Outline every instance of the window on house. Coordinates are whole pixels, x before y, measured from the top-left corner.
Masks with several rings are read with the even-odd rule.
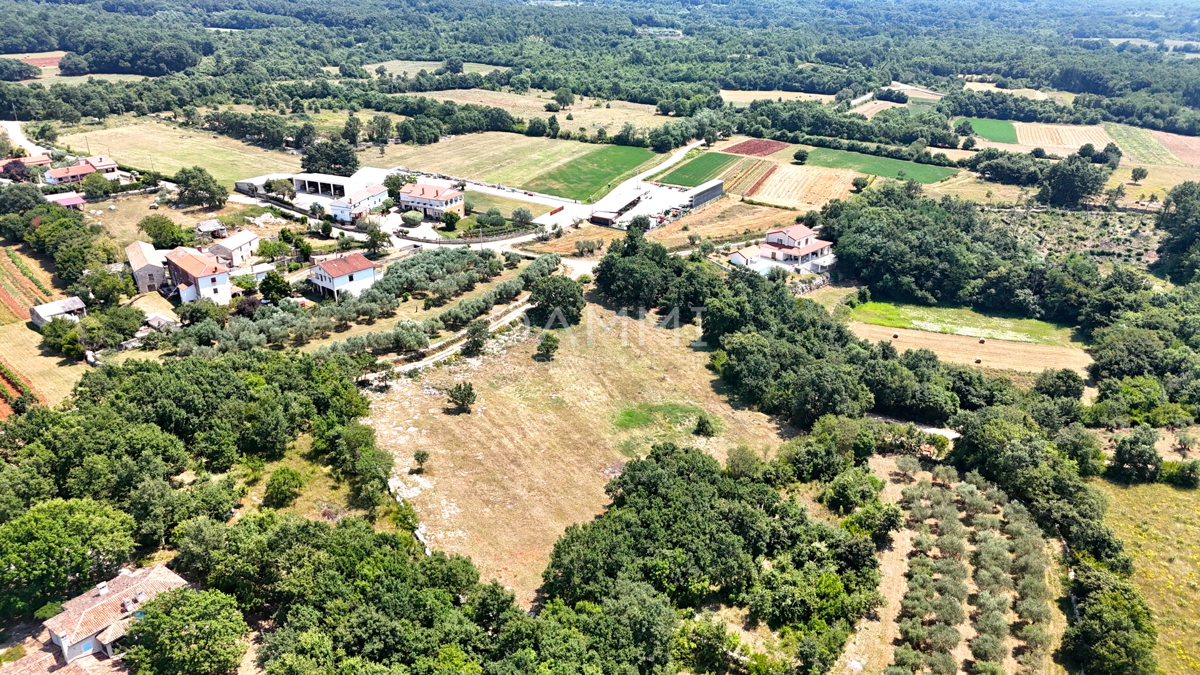
[[[352,274],[350,274],[348,280],[352,282],[353,280],[354,282],[354,275]]]
[[[218,294],[218,289],[214,288],[215,289],[212,289],[213,294],[216,295]]]

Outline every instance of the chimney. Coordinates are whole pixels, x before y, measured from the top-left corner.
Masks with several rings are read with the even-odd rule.
[[[100,596],[107,595],[108,591],[108,582],[104,581],[97,584],[96,588]]]
[[[138,604],[146,602],[146,596],[144,592],[139,590],[135,595],[135,599]]]
[[[126,613],[132,612],[134,605],[134,599],[130,598],[126,599],[122,602],[123,611]]]

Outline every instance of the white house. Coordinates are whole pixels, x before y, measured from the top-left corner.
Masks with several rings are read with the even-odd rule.
[[[388,197],[388,190],[384,185],[376,184],[361,189],[331,203],[329,207],[329,212],[335,219],[345,222],[351,222],[368,214],[373,209],[380,206]]]
[[[260,239],[257,235],[248,230],[240,230],[227,237],[216,242],[207,249],[209,254],[217,258],[227,265],[236,266],[241,266],[251,257],[255,255]]]
[[[360,253],[353,253],[343,257],[330,259],[316,264],[309,278],[313,286],[320,289],[322,294],[331,295],[337,298],[343,293],[349,292],[357,296],[373,285],[383,275],[381,266],[367,259]]]
[[[447,212],[453,212],[461,217],[465,217],[465,197],[463,193],[448,187],[419,183],[408,183],[401,188],[400,205],[404,211],[415,210],[430,218],[439,219]]]
[[[813,230],[803,225],[798,224],[787,227],[775,228],[767,231],[766,241],[739,250],[730,255],[729,262],[734,265],[744,266],[760,270],[773,265],[784,267],[799,273],[824,273],[837,261],[832,252],[832,243],[818,238]]]
[[[125,572],[106,582],[102,582],[87,592],[62,604],[62,612],[44,622],[51,642],[61,654],[61,661],[67,664],[90,654],[115,656],[114,643],[126,634],[129,624],[139,616],[143,605],[161,593],[188,585],[186,581],[162,565]]]
[[[203,298],[208,298],[221,305],[227,305],[231,301],[232,291],[228,267],[195,249],[184,247],[179,247],[166,254],[165,259],[173,281],[176,285],[182,302],[190,302]]]

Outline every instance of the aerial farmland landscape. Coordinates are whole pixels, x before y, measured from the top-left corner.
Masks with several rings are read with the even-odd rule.
[[[0,675],[1200,675],[1200,3],[1153,0],[699,3],[531,0],[198,2],[191,0],[0,0],[0,573]]]

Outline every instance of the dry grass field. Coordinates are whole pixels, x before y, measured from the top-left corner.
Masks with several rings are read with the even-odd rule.
[[[735,90],[720,90],[720,94],[724,101],[736,104],[748,104],[756,100],[776,100],[791,101],[795,100],[810,101],[832,102],[836,98],[832,95],[772,90],[749,90],[745,91]]]
[[[55,405],[69,394],[88,367],[83,363],[42,352],[39,346],[41,335],[24,322],[0,326],[0,343],[3,347],[4,358],[22,375],[29,379],[36,390],[46,398],[49,405]]]
[[[904,104],[888,101],[874,100],[870,100],[849,111],[851,112],[861,114],[870,119],[884,110],[900,107],[905,107]]]
[[[1083,145],[1089,143],[1093,144],[1098,151],[1114,140],[1108,134],[1103,126],[1063,125],[1014,122],[1019,144],[1044,148],[1051,151],[1055,149],[1069,149],[1073,152]]]
[[[1110,175],[1106,188],[1111,188],[1123,183],[1127,195],[1121,202],[1130,204],[1144,194],[1147,198],[1155,195],[1160,203],[1168,192],[1173,187],[1185,181],[1196,181],[1200,176],[1196,167],[1182,166],[1146,166],[1149,176],[1138,183],[1132,183],[1131,166],[1122,165]]]
[[[949,195],[980,202],[1017,202],[1032,194],[1032,190],[1023,190],[1018,186],[1005,185],[982,180],[977,173],[964,171],[960,175],[943,182],[930,185],[925,187],[926,193],[932,196]]]
[[[1022,372],[1039,372],[1048,367],[1069,368],[1078,372],[1086,377],[1086,369],[1093,359],[1084,350],[1070,347],[989,339],[981,345],[978,337],[941,333],[852,322],[849,327],[859,338],[874,341],[889,340],[900,350],[926,348],[933,351],[944,361],[964,365],[977,365],[985,368],[1004,369]]]
[[[78,76],[62,76],[58,67],[58,61],[66,54],[65,50],[44,52],[4,54],[0,57],[20,60],[40,68],[42,73],[38,78],[22,81],[27,84],[35,82],[47,87],[56,84],[78,84],[86,82],[90,78],[109,81],[141,81],[146,76],[130,74],[104,74],[96,73]]]
[[[787,207],[803,209],[812,209],[819,208],[832,199],[843,199],[850,193],[852,180],[860,174],[849,169],[836,169],[812,166],[800,166],[780,164],[756,189],[749,193],[755,200]]]
[[[384,157],[377,157],[371,151],[368,164],[388,166],[402,165],[408,168],[460,177],[468,177],[493,183],[516,186],[527,183],[543,173],[608,146],[525,136],[501,131],[459,136],[428,146],[388,145]]]
[[[169,175],[184,167],[203,166],[220,182],[231,188],[235,180],[272,172],[299,172],[300,156],[260,148],[223,136],[216,136],[191,129],[182,129],[146,118],[141,118],[135,123],[61,136],[60,143],[79,153],[108,154],[121,163],[139,168],[155,170]]]
[[[563,229],[563,236],[543,242],[531,241],[517,245],[520,249],[536,253],[555,253],[574,256],[576,252],[575,241],[595,241],[600,240],[605,242],[604,246],[591,256],[597,260],[604,255],[609,243],[615,240],[621,239],[627,234],[623,231],[608,227],[604,227],[584,222],[579,228],[567,227]],[[648,236],[653,237],[654,230]]]
[[[706,367],[707,353],[687,348],[698,332],[692,326],[673,331],[652,327],[653,319],[638,322],[591,303],[580,326],[562,336],[562,346],[552,362],[534,361],[534,339],[517,341],[505,351],[425,373],[417,380],[401,379],[387,393],[373,394],[370,424],[376,429],[379,444],[395,452],[400,492],[415,506],[433,548],[471,556],[485,580],[498,579],[527,605],[533,600],[552,547],[568,524],[589,520],[606,508],[605,484],[629,458],[644,453],[652,443],[668,440],[697,445],[723,461],[726,451],[741,443],[760,450],[774,446],[793,433],[765,415],[731,406],[718,379]],[[446,411],[445,388],[460,381],[473,382],[479,398],[469,415]],[[720,420],[726,431],[711,439],[696,438],[690,431],[700,410]],[[430,452],[425,474],[408,475],[413,453],[420,448]]]
[[[986,82],[966,82],[964,88],[975,91],[994,91],[1015,96],[1019,96],[1036,100],[1051,100],[1061,104],[1069,104],[1075,99],[1075,94],[1068,92],[1051,91],[1047,92],[1027,88],[1011,89],[998,89],[994,83]]]
[[[704,238],[714,239],[744,234],[747,238],[764,236],[765,231],[773,227],[786,225],[794,223],[795,212],[771,207],[745,203],[731,196],[727,196],[696,212],[649,233],[648,238],[659,241],[669,247],[684,245],[688,243],[687,235],[699,235]]]
[[[1126,486],[1101,480],[1096,483],[1110,499],[1106,523],[1115,530],[1134,559],[1136,571],[1132,579],[1141,591],[1154,616],[1159,635],[1155,651],[1162,673],[1200,675],[1200,615],[1195,611],[1200,598],[1200,491],[1180,489],[1161,484]]]
[[[598,99],[577,97],[576,103],[568,109],[555,113],[546,111],[544,105],[553,101],[553,92],[533,90],[526,94],[479,89],[434,91],[413,94],[443,101],[449,100],[461,103],[471,103],[503,108],[513,115],[527,120],[533,117],[546,119],[555,114],[562,128],[575,134],[582,126],[591,133],[603,126],[612,134],[616,132],[627,121],[640,129],[660,126],[667,118],[655,115],[654,106],[620,101],[602,101]],[[569,113],[573,120],[565,119]]]
[[[157,196],[148,194],[139,194],[119,197],[87,205],[90,210],[100,210],[103,214],[97,215],[85,212],[85,217],[89,225],[99,225],[105,229],[118,245],[122,248],[133,241],[146,237],[137,230],[137,224],[145,217],[151,215],[163,215],[178,223],[185,229],[193,228],[199,221],[234,215],[234,220],[242,220],[236,216],[249,211],[246,205],[230,201],[222,208],[187,207],[182,209],[164,208],[155,211],[148,209]],[[274,236],[282,226],[273,227],[246,226],[260,236]],[[110,210],[110,206],[117,207]]]

